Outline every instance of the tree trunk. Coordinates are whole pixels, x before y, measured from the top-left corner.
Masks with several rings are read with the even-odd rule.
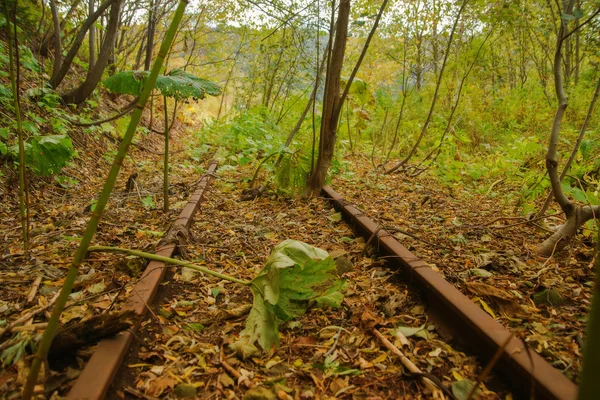
[[[49,82],[52,88],[56,88],[62,81],[66,75],[83,42],[88,31],[91,25],[93,25],[100,16],[114,3],[121,0],[107,0],[90,16],[89,16],[78,32],[73,42],[58,71],[53,71],[52,76]]]
[[[341,0],[338,9],[338,17],[334,43],[330,60],[330,65],[326,79],[322,118],[320,132],[320,148],[315,168],[308,180],[306,194],[314,196],[318,196],[325,182],[327,172],[334,154],[334,149],[336,136],[336,132],[340,109],[339,105],[340,99],[340,80],[347,38],[350,9],[350,0]]]
[[[54,34],[53,33],[54,41],[54,54],[53,75],[52,79],[54,79],[54,74],[59,71],[62,60],[61,33],[59,17],[58,11],[55,0],[50,0],[50,6],[53,20]]]
[[[115,48],[115,41],[118,29],[119,23],[121,4],[121,0],[115,0],[110,10],[109,19],[97,62],[87,75],[86,79],[80,86],[69,93],[63,96],[64,102],[69,103],[80,104],[89,97],[101,79],[104,71]]]
[[[318,196],[325,182],[328,169],[333,158],[338,123],[343,104],[348,94],[354,79],[367,52],[380,20],[389,0],[383,1],[370,32],[347,82],[342,95],[339,94],[340,78],[343,62],[347,37],[350,6],[350,0],[342,0],[339,6],[335,40],[329,64],[326,80],[320,134],[320,146],[317,164],[308,181],[305,193],[314,196]]]
[[[89,38],[89,62],[88,73],[91,71],[96,62],[96,29],[94,24],[92,24],[89,29],[88,40]],[[88,18],[92,16],[94,12],[95,4],[95,0],[89,0],[88,14]]]
[[[582,141],[584,137],[587,126],[595,108],[595,104],[600,94],[600,78],[597,83],[595,91],[589,106],[587,115],[581,128],[576,142],[566,163],[560,175],[560,182],[565,177],[569,169],[577,154]],[[548,195],[543,206],[537,214],[536,217],[540,217],[544,215],[548,208],[553,198],[553,192],[551,191]]]
[[[600,381],[598,378],[598,372],[600,368],[600,329],[600,229],[597,238],[595,260],[594,267],[596,275],[596,279],[594,288],[590,314],[589,315],[586,334],[586,341],[584,349],[583,362],[583,366],[581,374],[581,379],[579,387],[578,398],[581,400],[595,399],[600,391]]]
[[[567,33],[567,22],[562,19],[558,34],[554,62],[554,72],[555,88],[558,104],[551,131],[546,158],[546,166],[551,184],[553,194],[565,215],[566,221],[557,231],[536,248],[537,253],[544,256],[549,256],[566,246],[575,235],[579,227],[591,219],[600,218],[600,206],[578,206],[572,203],[563,192],[558,171],[557,150],[559,140],[560,126],[568,104],[563,84],[562,65],[563,60],[562,53],[562,46]],[[564,14],[571,15],[575,0],[569,0],[565,7]]]
[[[155,8],[158,5],[152,0],[150,0],[149,11],[147,35],[146,54],[144,66],[144,70],[149,70],[151,65],[154,44],[154,40],[156,21],[156,17]]]

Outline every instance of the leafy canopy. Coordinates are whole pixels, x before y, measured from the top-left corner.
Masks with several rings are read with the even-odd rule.
[[[217,96],[221,94],[221,90],[218,85],[210,81],[196,76],[181,69],[174,69],[166,75],[159,75],[156,82],[155,88],[159,90],[163,96],[170,97],[180,100],[191,98],[198,100],[204,99],[206,95]],[[115,93],[137,95],[141,93],[144,85],[149,75],[149,71],[122,71],[108,78],[103,84],[110,90]]]

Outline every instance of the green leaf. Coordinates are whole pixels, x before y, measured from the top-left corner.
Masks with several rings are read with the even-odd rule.
[[[171,71],[168,75],[159,75],[156,82],[155,88],[159,90],[163,96],[172,97],[179,100],[191,98],[196,99],[204,99],[206,95],[217,96],[221,94],[221,90],[219,86],[208,80],[196,76],[180,69],[176,69]],[[107,79],[104,84],[110,91],[123,94],[139,95],[149,74],[149,71],[124,71],[116,74]]]
[[[328,216],[327,218],[331,221],[334,222],[339,222],[342,220],[342,216],[341,212],[339,212]]]
[[[61,171],[74,154],[73,146],[69,137],[65,135],[50,135],[46,136],[38,136],[30,138],[25,144],[25,150],[26,162],[29,167],[33,169],[36,174],[43,176],[48,176]],[[9,148],[9,153],[16,158],[18,154],[18,146],[16,145]]]
[[[468,396],[472,389],[476,384],[476,383],[472,381],[467,379],[463,379],[452,384],[452,392],[458,400],[467,400]],[[480,391],[479,389],[476,389],[474,394],[471,398],[477,398]]]
[[[425,325],[423,325],[419,327],[412,327],[400,326],[395,329],[395,331],[397,331],[401,333],[406,337],[416,336],[422,338],[427,339],[427,330],[425,329]]]
[[[586,193],[579,188],[577,187],[573,187],[571,194],[572,197],[576,200],[583,203],[587,203],[588,201],[586,194]]]
[[[567,14],[562,14],[561,17],[564,21],[571,21],[576,19],[577,18],[573,15]]]
[[[156,205],[152,196],[150,194],[142,199],[142,205],[147,209],[155,209],[156,207]]]
[[[199,333],[203,331],[205,328],[203,324],[199,323],[189,323],[185,325],[188,328]]]
[[[257,341],[261,347],[266,350],[270,350],[274,346],[278,346],[279,342],[279,335],[276,322],[276,318],[272,308],[257,289],[256,287],[252,286],[251,289],[253,296],[253,306],[247,318],[244,330],[240,334],[240,341],[246,341],[248,346]]]
[[[312,302],[320,306],[326,306],[339,307],[343,298],[341,291],[345,288],[345,281],[335,279],[335,263],[326,251],[295,240],[285,240],[275,247],[261,272],[253,279],[251,288],[254,298],[253,307],[246,322],[246,327],[239,336],[248,338],[249,344],[257,341],[263,349],[268,350],[279,344],[279,336],[277,328],[277,320],[288,321],[304,314]]]
[[[28,46],[23,45],[19,46],[20,56],[20,61],[23,66],[24,67],[34,72],[40,73],[42,72],[37,60]]]

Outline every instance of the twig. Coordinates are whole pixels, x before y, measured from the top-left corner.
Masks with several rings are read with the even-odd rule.
[[[18,325],[28,320],[52,307],[52,306],[58,297],[59,291],[46,305],[33,310],[16,320],[11,323],[11,324],[4,328],[0,329],[0,338],[7,332],[11,331]]]
[[[219,353],[219,359],[220,363],[223,367],[226,370],[238,380],[238,384],[243,383],[247,388],[251,388],[255,385],[246,377],[244,377],[224,359],[223,354],[224,354],[222,346]],[[239,380],[243,378],[246,378],[241,381]]]
[[[11,332],[15,332],[32,331],[40,329],[44,329],[46,328],[48,324],[44,322],[45,323],[38,323],[26,325],[18,326],[14,326],[16,327],[12,328]]]
[[[471,389],[468,395],[466,400],[470,400],[473,396],[478,386],[489,374],[494,366],[500,358],[504,350],[515,334],[511,332],[509,336],[506,340],[502,345],[502,346],[498,348],[494,355],[483,370],[479,375],[475,384]]]
[[[39,287],[42,280],[42,276],[41,275],[36,277],[28,294],[27,301],[28,305],[32,303],[37,293]]]
[[[399,358],[403,366],[408,369],[411,373],[416,374],[423,375],[422,371],[409,359],[394,345],[386,338],[375,328],[373,328],[372,332],[383,344],[389,350]],[[439,388],[429,379],[421,375],[421,380],[425,387],[430,390],[433,394],[433,398],[444,398],[443,394],[441,393]]]

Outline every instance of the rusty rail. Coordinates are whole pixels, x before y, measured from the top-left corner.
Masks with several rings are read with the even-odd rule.
[[[379,250],[393,256],[389,261],[404,270],[424,293],[435,318],[446,328],[450,330],[457,341],[465,343],[486,362],[498,351],[510,336],[510,332],[490,316],[425,263],[403,246],[388,232],[384,230],[357,208],[346,203],[342,197],[327,185],[322,192],[358,231],[368,237],[376,236]],[[530,398],[531,391],[534,390],[536,399],[570,400],[576,398],[577,386],[558,371],[520,340],[513,337],[504,349],[500,359],[494,368],[494,372],[503,378],[503,382],[520,398]]]
[[[67,400],[97,400],[104,399],[111,383],[122,363],[142,319],[146,312],[146,307],[152,303],[165,272],[164,263],[156,261],[151,261],[144,272],[143,277],[134,287],[135,296],[130,296],[123,309],[133,309],[140,317],[137,324],[127,331],[122,332],[118,335],[101,341],[67,396]],[[197,187],[173,225],[189,228],[193,217],[201,202],[206,192],[212,176],[217,168],[217,162],[211,162],[207,172],[198,183]],[[157,248],[156,254],[167,257],[171,257],[176,249],[176,244],[168,244]]]

